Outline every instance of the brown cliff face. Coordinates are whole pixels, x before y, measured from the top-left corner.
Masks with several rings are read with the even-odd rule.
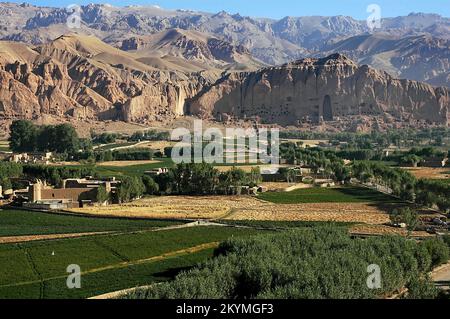
[[[212,68],[173,55],[156,58],[146,54],[146,49],[126,52],[113,47],[92,36],[71,35],[62,36],[48,44],[36,47],[10,42],[0,42],[0,120],[19,118],[36,119],[48,114],[61,118],[80,120],[123,120],[128,122],[145,123],[155,121],[169,121],[188,112],[205,118],[215,117],[220,120],[253,118],[262,122],[286,125],[303,123],[334,122],[361,126],[366,119],[375,118],[382,123],[408,123],[414,125],[422,123],[433,123],[446,124],[450,123],[449,94],[448,88],[436,88],[420,82],[396,79],[386,73],[377,71],[366,66],[359,66],[344,56],[337,54],[321,59],[305,59],[278,67],[264,68],[257,71],[246,71]],[[228,66],[241,64],[226,62],[229,57],[248,57],[245,49],[231,46],[208,37],[203,44],[208,45],[208,53]],[[186,48],[175,47],[172,52],[187,53]],[[176,37],[177,41],[186,37]]]
[[[148,120],[168,120],[184,113],[184,99],[193,97],[206,85],[215,81],[220,74],[220,70],[190,72],[160,70],[139,60],[137,56],[112,47],[92,36],[65,35],[48,44],[32,48],[22,44],[7,42],[0,42],[0,119],[23,118],[34,119],[46,114],[83,120],[121,120],[137,122],[144,122]]]
[[[435,88],[427,84],[414,81],[396,79],[384,72],[380,72],[365,65],[360,66],[339,53],[326,58],[318,59],[305,59],[278,67],[265,68],[255,72],[228,75],[209,88],[205,89],[202,94],[190,101],[189,110],[192,114],[207,118],[214,117],[218,120],[229,117],[238,119],[251,118],[266,123],[275,123],[283,125],[294,125],[307,122],[330,122],[338,120],[344,121],[349,118],[362,118],[369,116],[386,122],[399,121],[406,121],[413,124],[420,122],[444,124],[450,124],[450,94],[447,88]]]

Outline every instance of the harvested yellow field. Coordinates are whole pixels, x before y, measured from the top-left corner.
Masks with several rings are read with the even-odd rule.
[[[360,203],[316,203],[294,204],[275,204],[263,201],[250,196],[162,196],[142,199],[128,204],[99,207],[91,207],[71,209],[70,211],[89,215],[145,218],[188,219],[213,219],[246,220],[289,221],[326,221],[349,222],[358,222],[372,224],[383,224],[389,221],[389,215],[372,204]]]
[[[138,165],[145,164],[149,164],[160,163],[160,161],[154,160],[136,160],[132,161],[108,161],[99,163],[96,165],[101,166],[120,167]]]
[[[257,207],[244,207],[229,215],[226,219],[239,220],[257,220],[280,221],[324,221],[347,222],[358,222],[372,224],[383,224],[389,221],[389,215],[371,204],[359,203],[315,203],[293,204],[273,204],[262,204]]]
[[[8,236],[2,237],[0,237],[0,244],[11,243],[17,243],[33,241],[42,240],[57,239],[72,238],[97,235],[105,234],[109,234],[111,232],[88,232],[86,233],[81,233],[59,234],[37,235]]]
[[[376,225],[358,224],[360,225],[355,225],[351,227],[350,232],[351,234],[366,235],[396,235],[407,236],[408,232],[406,229],[398,228],[385,225]],[[410,236],[417,237],[433,237],[435,236],[424,231],[413,231]]]
[[[405,167],[404,169],[408,170],[411,173],[417,178],[434,179],[450,179],[450,169],[449,167],[439,168],[419,167],[415,168],[411,167]]]
[[[208,197],[170,196],[165,196],[163,197],[152,197],[146,198],[130,203],[119,205],[113,205],[101,207],[90,207],[70,209],[70,211],[89,215],[129,217],[142,218],[180,219],[216,219],[224,216],[229,212],[230,207],[218,201],[214,201],[208,200]]]

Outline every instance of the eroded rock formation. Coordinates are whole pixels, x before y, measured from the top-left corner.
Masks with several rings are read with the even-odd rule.
[[[189,111],[193,114],[206,118],[213,117],[219,120],[227,116],[238,119],[249,118],[265,123],[277,123],[283,125],[294,125],[311,122],[334,121],[344,121],[348,118],[371,116],[385,122],[407,122],[411,124],[423,122],[427,123],[450,124],[450,95],[448,89],[414,81],[396,79],[384,72],[380,72],[365,65],[359,66],[354,62],[339,53],[320,59],[304,59],[278,67],[265,68],[255,72],[229,74],[189,102]]]

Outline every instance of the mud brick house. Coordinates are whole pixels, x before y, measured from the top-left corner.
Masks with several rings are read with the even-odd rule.
[[[41,208],[60,208],[79,207],[86,204],[95,203],[97,200],[97,193],[100,186],[104,186],[108,193],[115,192],[117,187],[120,182],[114,179],[110,180],[77,179],[76,179],[63,180],[62,188],[55,188],[49,187],[39,181],[29,187],[28,196],[28,202],[26,206],[30,207],[35,206]]]

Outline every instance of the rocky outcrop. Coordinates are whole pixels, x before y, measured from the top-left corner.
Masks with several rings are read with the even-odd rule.
[[[184,99],[194,97],[204,86],[214,82],[221,73],[205,71],[190,73],[157,70],[136,60],[132,55],[109,46],[95,38],[73,35],[66,35],[48,44],[31,49],[27,46],[6,42],[0,43],[1,48],[8,54],[2,54],[0,61],[0,119],[23,118],[35,119],[46,114],[83,120],[123,120],[133,122],[160,121],[169,120],[184,113]]]
[[[170,30],[160,32],[147,36],[133,37],[123,40],[120,45],[120,48],[125,51],[130,51],[139,56],[145,55],[150,56],[168,56],[180,58],[203,66],[208,69],[214,68],[229,69],[237,68],[242,69],[255,70],[260,68],[266,64],[253,58],[248,49],[240,45],[235,45],[207,34],[194,31],[189,31],[178,29],[168,29]]]
[[[304,123],[314,123],[353,120],[367,117],[378,118],[383,122],[405,122],[413,124],[426,123],[450,124],[450,94],[448,89],[441,87],[435,88],[427,84],[414,81],[396,79],[384,72],[380,72],[365,65],[360,66],[343,55],[335,54],[325,58],[317,59],[308,58],[278,67],[266,68],[256,72],[227,75],[189,102],[189,110],[192,114],[207,118],[213,117],[220,120],[224,118],[251,119],[264,123],[276,123],[284,125],[296,125]]]

